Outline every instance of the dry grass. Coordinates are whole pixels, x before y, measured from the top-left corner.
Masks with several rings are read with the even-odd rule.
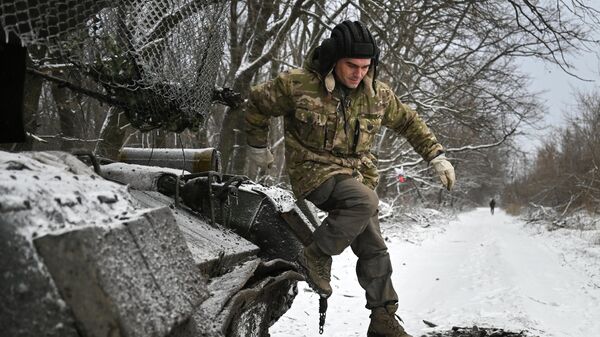
[[[511,215],[516,216],[520,215],[522,210],[522,209],[521,205],[514,203],[510,203],[503,208],[505,212],[506,212]]]

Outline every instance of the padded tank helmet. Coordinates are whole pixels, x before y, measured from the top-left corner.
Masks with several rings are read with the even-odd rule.
[[[368,58],[372,59],[372,65],[375,75],[379,57],[379,49],[372,35],[365,25],[359,21],[351,21],[347,20],[336,25],[332,31],[331,36],[323,41],[316,51],[315,56],[319,62],[319,72],[324,76],[331,71],[335,63],[342,58]]]

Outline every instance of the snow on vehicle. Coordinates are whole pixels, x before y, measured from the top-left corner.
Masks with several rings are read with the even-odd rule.
[[[73,154],[57,152],[0,153],[0,245],[1,262],[0,285],[3,290],[3,305],[0,311],[0,325],[8,336],[266,336],[270,325],[288,309],[297,292],[296,283],[302,278],[291,261],[311,232],[312,226],[286,190],[254,184],[242,176],[227,176],[215,171],[185,174],[179,169],[114,162],[102,165],[90,154],[79,154],[79,158],[94,163],[93,167],[86,165]]]

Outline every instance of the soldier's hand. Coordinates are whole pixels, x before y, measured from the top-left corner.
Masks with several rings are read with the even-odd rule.
[[[455,173],[454,168],[452,165],[443,154],[442,154],[429,161],[438,175],[443,185],[449,190],[451,189],[455,182]]]
[[[270,169],[272,165],[274,161],[273,153],[272,155],[271,151],[267,147],[263,148],[259,148],[248,146],[247,151],[249,160],[255,163],[256,165],[264,170]]]

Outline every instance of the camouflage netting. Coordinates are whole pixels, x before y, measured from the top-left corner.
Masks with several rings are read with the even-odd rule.
[[[175,132],[200,126],[211,104],[214,86],[222,55],[225,25],[222,17],[226,8],[227,1],[170,0],[166,1],[125,0],[121,1],[99,0],[1,0],[0,5],[0,23],[7,36],[13,34],[19,38],[24,46],[42,48],[46,50],[43,57],[34,61],[34,72],[49,79],[71,88],[99,99],[124,111],[133,126],[143,131],[162,127]],[[72,83],[85,78],[90,78],[99,85],[95,88],[84,88]]]

